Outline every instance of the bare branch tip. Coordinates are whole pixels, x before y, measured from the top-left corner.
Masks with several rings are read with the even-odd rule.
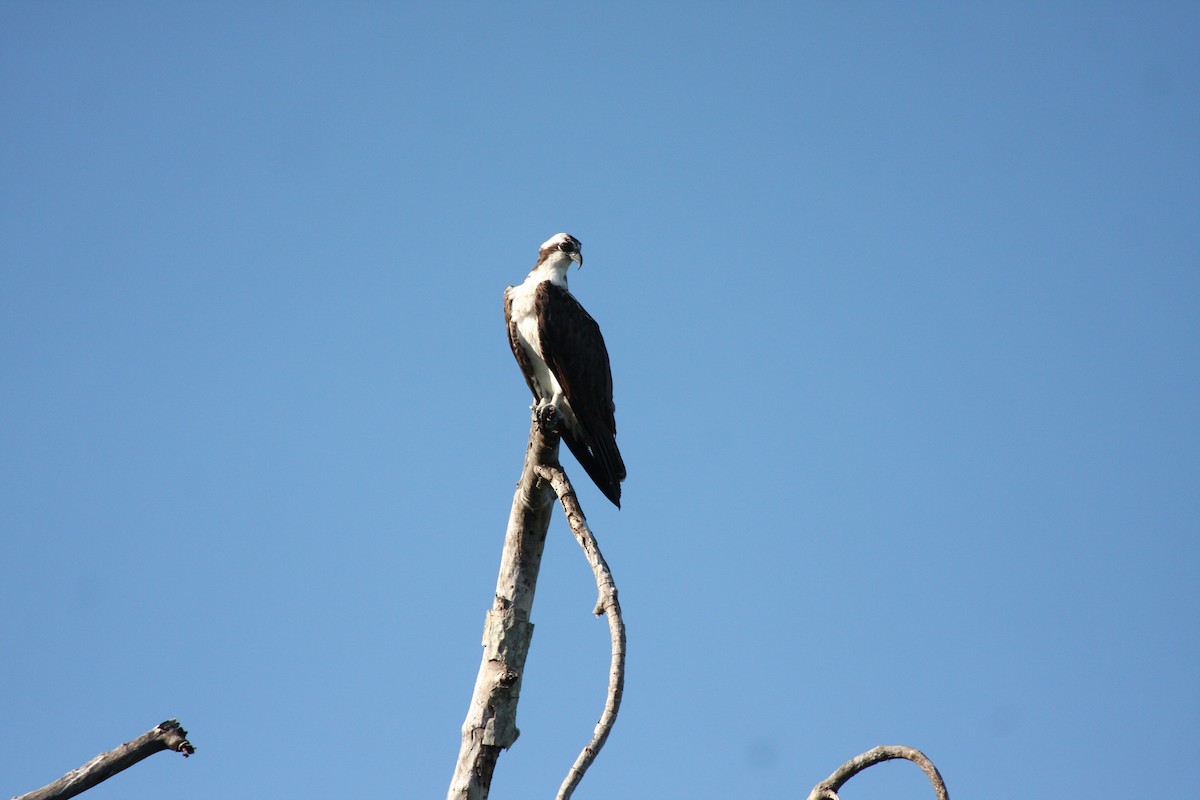
[[[888,760],[901,759],[912,761],[925,772],[932,785],[939,800],[950,800],[944,781],[933,762],[922,752],[914,748],[902,745],[877,746],[876,747],[851,759],[838,768],[835,772],[815,787],[809,796],[809,800],[837,799],[836,791],[857,774],[874,765]]]
[[[157,728],[164,743],[170,749],[180,753],[186,758],[195,753],[195,747],[187,740],[188,732],[174,719],[170,719],[159,724]]]

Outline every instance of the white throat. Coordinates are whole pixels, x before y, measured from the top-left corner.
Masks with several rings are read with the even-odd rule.
[[[547,280],[565,289],[567,288],[567,272],[572,262],[570,256],[561,252],[555,252],[539,264],[528,276],[527,282],[540,283]]]

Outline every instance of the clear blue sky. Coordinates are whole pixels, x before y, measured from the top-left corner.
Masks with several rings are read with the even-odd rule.
[[[571,286],[604,328],[614,364],[621,446],[630,471],[619,513],[567,461],[619,584],[629,630],[628,690],[618,726],[578,798],[800,797],[844,760],[879,743],[907,743],[927,751],[959,798],[1191,796],[1200,782],[1200,580],[1200,11],[1194,3],[591,4],[7,3],[0,13],[0,797],[30,790],[173,715],[192,731],[196,757],[157,756],[87,795],[92,799],[444,795],[453,767],[527,427],[528,393],[504,340],[500,291],[527,274],[542,239],[564,230],[582,239],[587,263]],[[560,519],[546,550],[516,744],[499,762],[494,798],[550,797],[590,733],[603,701],[609,641],[586,564]],[[931,797],[915,767],[889,763],[851,783],[846,799]]]

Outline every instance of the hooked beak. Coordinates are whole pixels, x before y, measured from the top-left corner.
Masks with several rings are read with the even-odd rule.
[[[578,251],[570,254],[570,258],[578,264],[579,269],[582,269],[583,263],[583,258],[582,253]]]

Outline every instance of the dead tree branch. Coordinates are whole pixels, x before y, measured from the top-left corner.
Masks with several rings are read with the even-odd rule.
[[[554,495],[548,483],[537,478],[536,467],[543,464],[558,465],[559,437],[551,425],[533,416],[523,471],[518,482],[506,533],[493,607],[486,615],[483,638],[484,654],[462,732],[462,745],[446,800],[486,800],[499,752],[511,746],[517,738],[516,713],[524,667],[533,631],[530,615],[546,536],[553,509]]]
[[[916,763],[926,774],[931,782],[939,800],[949,800],[949,796],[942,777],[932,762],[920,751],[910,747],[899,745],[895,746],[879,746],[848,761],[827,778],[816,786],[809,795],[808,800],[839,800],[837,792],[844,784],[861,771],[884,761],[896,759],[905,759]]]
[[[58,780],[42,788],[14,798],[13,800],[62,800],[76,796],[153,754],[166,750],[171,750],[181,753],[185,758],[194,753],[194,747],[187,739],[187,733],[176,720],[172,719],[163,722],[143,735],[108,752],[100,754],[84,765],[68,773]]]
[[[582,548],[593,570],[599,594],[593,613],[597,615],[606,614],[609,626],[612,650],[607,698],[605,706],[592,738],[579,755],[560,788],[556,800],[568,800],[599,752],[603,747],[615,722],[623,694],[626,640],[624,624],[612,574],[587,523],[571,483],[560,466],[546,466],[538,467],[537,474],[551,485],[560,501],[572,532]]]

